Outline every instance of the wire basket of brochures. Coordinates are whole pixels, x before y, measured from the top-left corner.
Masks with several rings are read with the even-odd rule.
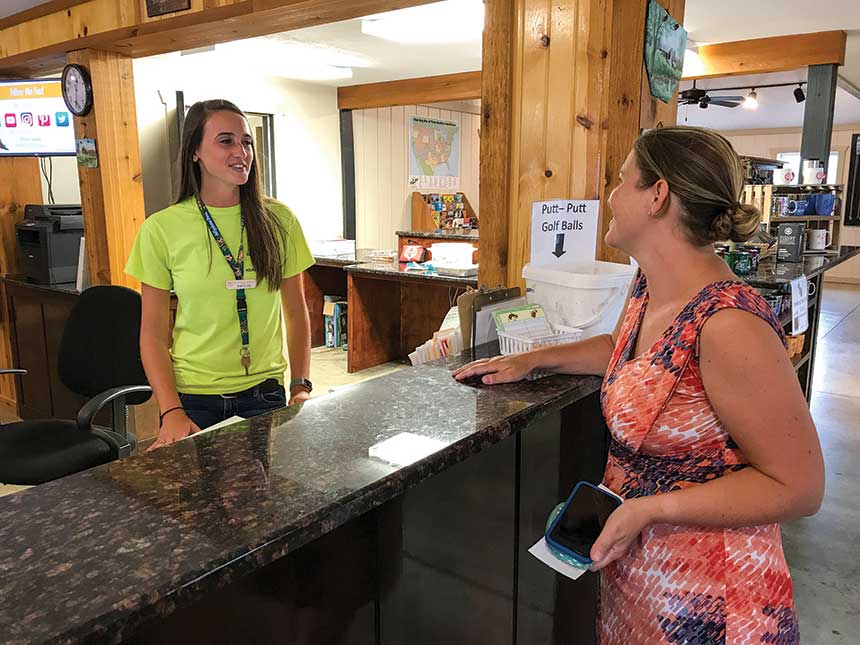
[[[526,352],[550,345],[558,345],[576,342],[582,338],[583,330],[561,326],[557,326],[550,334],[538,336],[526,336],[511,332],[511,333],[498,331],[501,354],[506,355]]]
[[[546,318],[542,307],[537,304],[528,304],[494,312],[501,354],[506,355],[521,353],[552,345],[559,345],[576,342],[582,338],[584,332],[580,329],[558,325],[553,327]],[[534,370],[527,377],[530,381],[551,374],[545,370]]]

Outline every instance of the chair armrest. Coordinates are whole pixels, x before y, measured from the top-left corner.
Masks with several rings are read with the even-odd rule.
[[[24,375],[28,373],[26,369],[20,369],[15,368],[11,369],[0,369],[0,375],[11,374]]]
[[[76,423],[79,430],[89,432],[92,428],[92,422],[94,418],[103,407],[117,398],[126,396],[130,394],[146,392],[153,392],[150,386],[137,385],[135,386],[121,386],[104,391],[89,400],[85,404],[80,410],[77,416]]]

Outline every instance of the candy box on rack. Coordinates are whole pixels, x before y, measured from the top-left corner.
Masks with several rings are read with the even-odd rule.
[[[340,347],[346,343],[347,329],[347,301],[325,301],[323,309],[325,332],[325,347]]]

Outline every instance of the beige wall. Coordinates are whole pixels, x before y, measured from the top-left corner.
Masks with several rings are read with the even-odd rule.
[[[289,206],[299,219],[307,240],[341,238],[343,227],[339,113],[335,87],[276,78],[231,77],[228,84],[217,66],[207,65],[205,55],[183,57],[180,67],[173,59],[161,57],[134,59],[135,87],[146,212],[150,214],[171,204],[174,192],[173,163],[170,141],[176,122],[175,91],[183,90],[186,106],[204,99],[223,98],[232,101],[245,111],[274,114],[274,127],[277,198]]]
[[[53,157],[45,161],[45,167],[51,179],[52,191],[55,203],[60,204],[80,204],[80,191],[76,157]],[[44,203],[48,204],[48,191],[47,182],[43,173],[40,173]]]
[[[356,205],[356,236],[358,248],[397,248],[396,230],[411,230],[411,190],[408,186],[408,120],[411,115],[426,116],[458,122],[461,134],[460,157],[460,191],[464,192],[475,211],[479,209],[478,177],[479,173],[479,134],[480,120],[478,102],[473,105],[404,106],[353,111],[355,159]]]
[[[786,129],[759,130],[723,132],[732,143],[739,154],[775,158],[779,152],[796,152],[800,150],[801,132],[799,128]],[[839,166],[837,170],[838,181],[845,187],[848,176],[847,155],[853,133],[860,133],[860,124],[835,126],[832,137],[831,149],[839,152]],[[826,280],[831,281],[852,282],[860,284],[860,256],[837,267],[826,273]],[[843,226],[841,230],[840,243],[850,245],[860,245],[860,227],[849,227]]]

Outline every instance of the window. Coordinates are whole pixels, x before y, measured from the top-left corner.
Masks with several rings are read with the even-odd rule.
[[[800,165],[801,157],[799,152],[787,152],[776,155],[778,160],[786,162],[788,166],[794,170],[796,179],[791,184],[799,184],[800,176]],[[828,171],[826,184],[838,184],[837,174],[839,153],[837,151],[831,151],[828,162]]]

